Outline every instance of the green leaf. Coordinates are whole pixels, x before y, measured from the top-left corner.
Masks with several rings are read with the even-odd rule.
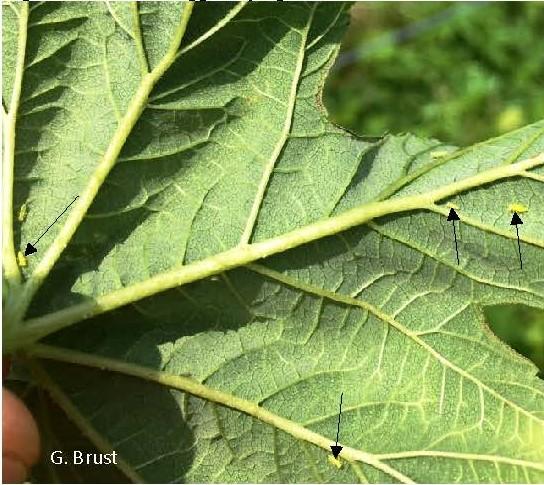
[[[173,2],[117,3],[47,2],[39,4],[13,3],[5,6],[5,106],[4,185],[14,181],[13,210],[4,210],[4,274],[9,287],[5,305],[4,350],[27,353],[38,381],[99,450],[119,453],[119,467],[131,480],[217,482],[538,482],[544,480],[544,387],[533,364],[513,352],[487,330],[481,307],[508,301],[544,308],[544,227],[539,210],[544,203],[544,121],[464,150],[408,135],[363,139],[330,124],[319,99],[347,23],[348,11],[344,4],[196,4]],[[39,243],[25,268],[14,267],[15,249],[34,241],[77,194],[80,198]],[[515,230],[510,224],[512,202],[528,206],[519,232],[524,265],[520,271]],[[327,461],[336,433],[340,393],[345,393],[339,441],[341,468]],[[460,265],[456,260],[452,228],[446,217],[453,206],[461,218],[457,226]],[[23,222],[16,216],[24,203],[28,213]]]

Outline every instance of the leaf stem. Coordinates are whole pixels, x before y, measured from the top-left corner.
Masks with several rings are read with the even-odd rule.
[[[131,363],[42,344],[35,344],[28,349],[27,353],[32,356],[96,368],[139,378],[182,391],[198,397],[244,413],[289,434],[295,438],[312,444],[330,452],[331,439],[314,432],[295,422],[273,413],[255,403],[221,391],[214,389],[191,378],[165,373]],[[410,478],[377,459],[375,455],[343,445],[342,458],[349,462],[359,461],[374,467],[402,483],[414,483]]]
[[[90,207],[105,179],[113,167],[129,135],[145,107],[150,93],[156,83],[175,60],[175,56],[185,32],[194,4],[190,2],[185,4],[180,23],[168,50],[165,55],[157,65],[150,73],[143,76],[140,84],[134,95],[128,108],[117,128],[110,143],[92,175],[87,185],[80,194],[79,198],[51,245],[47,250],[23,288],[15,305],[9,316],[11,321],[20,322],[32,298],[70,241]]]
[[[18,35],[17,56],[15,68],[15,74],[12,94],[10,102],[9,111],[3,115],[4,158],[3,163],[3,205],[2,228],[3,236],[2,245],[3,265],[4,275],[9,285],[15,287],[21,283],[21,274],[17,262],[14,243],[13,212],[13,197],[16,121],[22,87],[22,82],[25,62],[29,6],[27,2],[21,2],[18,17]]]
[[[229,270],[340,232],[365,223],[381,216],[421,209],[428,210],[436,210],[434,203],[463,191],[502,179],[522,175],[527,170],[544,164],[544,152],[536,157],[509,165],[502,165],[426,193],[394,198],[385,201],[368,203],[327,219],[316,222],[268,240],[237,247],[193,263],[170,270],[152,277],[147,280],[98,297],[94,300],[86,302],[33,319],[28,320],[20,327],[16,340],[4,339],[4,348],[13,350],[80,321],[150,296],[159,292],[182,285]]]

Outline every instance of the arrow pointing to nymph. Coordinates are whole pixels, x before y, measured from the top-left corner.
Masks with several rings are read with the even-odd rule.
[[[447,218],[447,221],[452,221],[454,236],[455,241],[455,245],[457,260],[458,266],[459,264],[459,258],[457,241],[455,225],[455,221],[460,219],[456,212],[453,208],[450,208],[450,210],[449,214]]]
[[[49,230],[58,220],[68,209],[75,201],[79,196],[76,196],[74,199],[61,213],[47,228],[34,243],[35,244],[27,243],[24,253],[25,256],[32,254],[37,252],[36,246],[39,241]]]
[[[520,264],[520,268],[523,269],[522,258],[520,244],[518,225],[519,225],[523,224],[523,222],[517,213],[518,212],[514,212],[512,218],[510,225],[514,225],[516,227],[517,241],[518,245],[518,249]]]
[[[336,441],[335,445],[330,445],[331,450],[334,457],[337,460],[338,456],[343,448],[342,446],[338,445],[339,432],[340,424],[341,413],[342,405],[343,393],[341,393],[340,402],[340,409],[338,417],[337,433],[336,437]]]

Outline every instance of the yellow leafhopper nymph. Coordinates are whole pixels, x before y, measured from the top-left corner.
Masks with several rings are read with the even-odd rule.
[[[341,462],[340,457],[336,458],[333,456],[329,454],[328,455],[328,463],[332,465],[339,469],[341,469],[343,465],[342,460]]]
[[[19,266],[22,267],[26,267],[28,263],[27,264],[27,259],[21,251],[19,251],[17,255],[17,261]]]
[[[28,212],[26,203],[23,203],[23,204],[20,208],[18,216],[18,221],[23,222],[26,218]]]
[[[447,157],[449,154],[450,156],[450,152],[446,150],[439,150],[431,152],[430,151],[430,155],[432,159],[435,159]]]
[[[508,211],[514,213],[512,212],[522,213],[526,212],[529,210],[528,207],[520,203],[510,203],[508,207]]]

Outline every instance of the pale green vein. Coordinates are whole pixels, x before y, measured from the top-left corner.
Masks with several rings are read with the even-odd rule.
[[[305,459],[308,464],[311,471],[317,479],[315,483],[325,483],[327,482],[320,472],[316,465],[314,457],[310,453],[307,446],[300,446],[302,451]]]
[[[495,288],[505,289],[528,293],[528,294],[542,298],[544,298],[544,294],[536,292],[530,288],[505,284],[492,281],[471,273],[462,266],[440,258],[429,251],[406,239],[393,235],[382,229],[379,225],[370,222],[366,225],[377,233],[384,237],[397,242],[420,253],[429,258],[443,265],[448,267],[455,272],[475,282]]]
[[[345,8],[345,4],[339,3],[339,8],[336,14],[333,19],[320,35],[317,35],[312,42],[310,42],[306,48],[306,50],[309,50],[323,39],[337,23],[338,20],[343,12]]]
[[[6,309],[9,319],[15,325],[21,320],[33,296],[56,262],[68,244],[83,219],[105,179],[114,165],[128,137],[146,105],[150,92],[158,81],[175,60],[175,56],[185,32],[193,7],[193,3],[189,2],[185,6],[178,26],[168,50],[165,55],[151,73],[144,76],[112,138],[104,154],[79,197],[74,207],[68,214],[66,221],[59,231],[53,242],[35,268],[31,276],[24,286],[22,291],[14,304]]]
[[[135,33],[134,38],[136,44],[142,75],[145,76],[149,71],[149,65],[143,42],[143,38],[141,30],[139,10],[138,1],[133,1],[135,2],[131,2],[131,7],[133,18],[134,29]]]
[[[45,396],[45,391],[39,387],[38,392],[39,402],[40,404],[38,412],[41,431],[41,439],[47,436],[46,440],[51,442],[51,448],[56,449],[61,449],[59,441],[54,433],[54,429]],[[46,464],[46,468],[50,476],[51,483],[61,483],[61,480],[57,471],[58,467],[54,463],[47,459]]]
[[[508,239],[517,240],[516,232],[501,229],[495,226],[483,223],[480,221],[467,215],[460,210],[456,208],[458,214],[462,223],[472,226],[488,233],[497,235]],[[540,240],[521,233],[519,236],[519,240],[523,242],[537,247],[544,248],[544,240]],[[449,213],[449,209],[450,205],[447,204],[447,207],[435,204],[429,207],[431,211],[447,216]],[[525,177],[529,177],[530,172],[520,174]]]
[[[476,454],[444,451],[426,450],[414,450],[402,452],[381,454],[375,455],[381,460],[390,460],[405,459],[423,457],[444,458],[462,460],[486,461],[505,464],[513,466],[517,466],[531,468],[540,471],[544,471],[544,464],[542,463],[533,462],[496,455]]]
[[[212,402],[211,408],[218,431],[224,442],[232,457],[236,457],[237,455],[236,451],[233,448],[224,427],[216,405]]]
[[[24,67],[25,63],[29,7],[27,2],[22,2],[18,18],[18,31],[17,54],[13,89],[8,112],[3,117],[3,133],[4,145],[3,178],[2,185],[3,197],[2,234],[3,232],[2,245],[3,267],[4,276],[9,284],[15,286],[20,284],[21,277],[15,254],[13,226],[13,193],[16,126],[17,113],[21,95]]]
[[[52,399],[56,402],[69,418],[96,447],[99,450],[104,453],[110,453],[114,450],[111,444],[99,433],[92,426],[65,394],[62,390],[49,376],[40,363],[32,359],[28,362],[33,375],[42,387],[47,390]],[[144,481],[122,457],[117,456],[116,465],[127,477],[135,483],[144,483]]]
[[[380,192],[376,198],[378,200],[384,200],[389,198],[407,185],[436,168],[441,166],[447,162],[460,157],[465,154],[471,151],[476,146],[471,146],[458,150],[447,156],[439,158],[402,177],[388,185],[384,190]]]
[[[535,173],[528,172],[524,172],[522,175],[528,178],[529,178],[533,179],[537,181],[544,182],[544,175],[540,175]]]
[[[506,178],[520,176],[525,172],[533,168],[544,165],[544,151],[534,157],[506,166],[499,166],[483,171],[478,174],[438,188],[429,192],[429,196],[433,199],[433,204],[452,195],[480,186]],[[478,180],[477,184],[473,183]]]
[[[117,105],[114,94],[111,79],[108,62],[107,42],[104,42],[103,49],[103,62],[104,76],[107,88],[108,97],[112,106],[112,109],[118,124],[121,122],[122,118],[121,113]]]
[[[283,482],[281,472],[281,466],[280,461],[278,458],[278,435],[277,437],[278,432],[277,428],[273,428],[273,433],[272,437],[273,445],[273,453],[274,462],[276,469],[278,480],[280,483]]]
[[[323,449],[330,453],[330,446],[333,440],[310,430],[295,422],[273,413],[255,403],[221,391],[214,389],[191,378],[169,374],[134,364],[117,360],[42,344],[36,344],[27,349],[27,353],[32,356],[73,364],[82,365],[124,374],[130,376],[141,378],[164,386],[180,390],[205,400],[210,401],[246,414],[276,428],[300,440],[305,441]],[[376,459],[374,455],[345,445],[342,450],[342,458],[348,462],[358,461],[374,467],[402,483],[414,483],[411,479],[392,467]]]
[[[166,90],[160,93],[150,97],[150,102],[147,106],[156,109],[168,110],[173,110],[185,108],[185,104],[181,106],[181,108],[176,107],[176,103],[168,103],[164,106],[154,103],[174,94],[178,94],[182,91],[209,78],[222,71],[239,60],[247,45],[247,41],[244,41],[236,53],[228,58],[224,63],[213,69],[193,78],[187,83],[179,85],[172,89]],[[218,108],[217,104],[211,104],[208,106],[199,105],[198,109],[216,109]],[[234,95],[230,100],[235,99]],[[197,109],[196,105],[194,108]]]
[[[220,20],[211,28],[191,43],[183,48],[177,53],[176,58],[177,58],[196,47],[214,34],[230,22],[242,9],[247,3],[247,0],[245,0],[240,2],[228,12],[228,14]]]
[[[361,483],[370,483],[368,479],[363,472],[359,464],[354,462],[350,463],[350,464],[355,474]]]
[[[498,392],[471,374],[450,361],[417,335],[417,333],[410,330],[388,314],[369,303],[365,301],[317,287],[297,280],[286,275],[258,264],[248,264],[247,267],[251,270],[273,280],[298,290],[334,301],[343,304],[363,308],[407,337],[430,354],[444,366],[449,368],[462,377],[470,381],[500,401],[504,402],[508,406],[544,426],[544,420],[510,400],[503,396]]]
[[[390,197],[410,183],[424,175],[448,162],[456,159],[468,153],[475,152],[480,147],[488,146],[501,139],[501,138],[510,137],[518,131],[526,130],[527,126],[518,130],[475,144],[471,146],[460,149],[453,152],[447,156],[439,158],[429,163],[393,182],[388,186],[377,196],[377,200],[383,200]],[[505,164],[511,164],[519,154],[526,150],[536,140],[531,137],[528,142],[522,144],[523,149],[520,153],[516,152],[502,162]]]
[[[245,227],[240,240],[241,245],[247,244],[251,238],[254,228],[268,184],[276,163],[285,145],[290,133],[296,101],[298,86],[304,63],[307,38],[313,19],[317,5],[318,3],[314,4],[305,28],[301,34],[302,38],[300,43],[299,50],[294,73],[293,75],[289,97],[287,101],[287,108],[283,127],[278,140],[265,166]]]
[[[13,2],[8,0],[6,3],[18,18],[20,17],[19,13],[17,9],[13,4]]]
[[[6,351],[15,349],[82,320],[114,309],[150,296],[162,291],[195,281],[302,245],[343,231],[382,216],[419,209],[428,209],[438,201],[456,194],[487,183],[516,176],[523,172],[544,164],[544,153],[536,157],[509,165],[499,166],[424,194],[418,194],[365,204],[333,217],[319,221],[267,240],[242,246],[238,246],[205,259],[158,274],[146,280],[95,298],[95,300],[86,302],[24,322],[14,335],[4,335],[4,347]]]
[[[121,20],[117,15],[112,7],[111,8],[110,0],[105,0],[106,5],[108,10],[110,14],[114,20],[119,26],[130,38],[134,39],[134,35],[132,31],[125,26]]]
[[[527,150],[544,134],[544,127],[543,129],[538,130],[530,137],[522,143],[521,143],[517,149],[513,151],[511,155],[502,163],[509,164],[513,163],[519,159],[523,154]],[[507,134],[511,136],[511,133]]]
[[[366,410],[369,408],[378,407],[376,408],[385,407],[383,408],[395,406],[401,408],[407,408],[412,407],[423,412],[423,403],[419,401],[410,402],[389,400],[387,401],[375,401],[363,403],[342,408],[342,412],[346,414],[352,411],[357,411]],[[304,421],[303,425],[306,426],[320,424],[338,416],[337,412],[321,416]],[[328,372],[352,372],[355,370],[362,370],[362,366],[358,368],[344,368]],[[294,381],[289,387],[296,385],[300,382],[303,382],[303,378],[299,381]],[[279,394],[288,388],[283,388],[271,395]],[[263,402],[268,399],[269,399],[270,395],[261,401]]]

